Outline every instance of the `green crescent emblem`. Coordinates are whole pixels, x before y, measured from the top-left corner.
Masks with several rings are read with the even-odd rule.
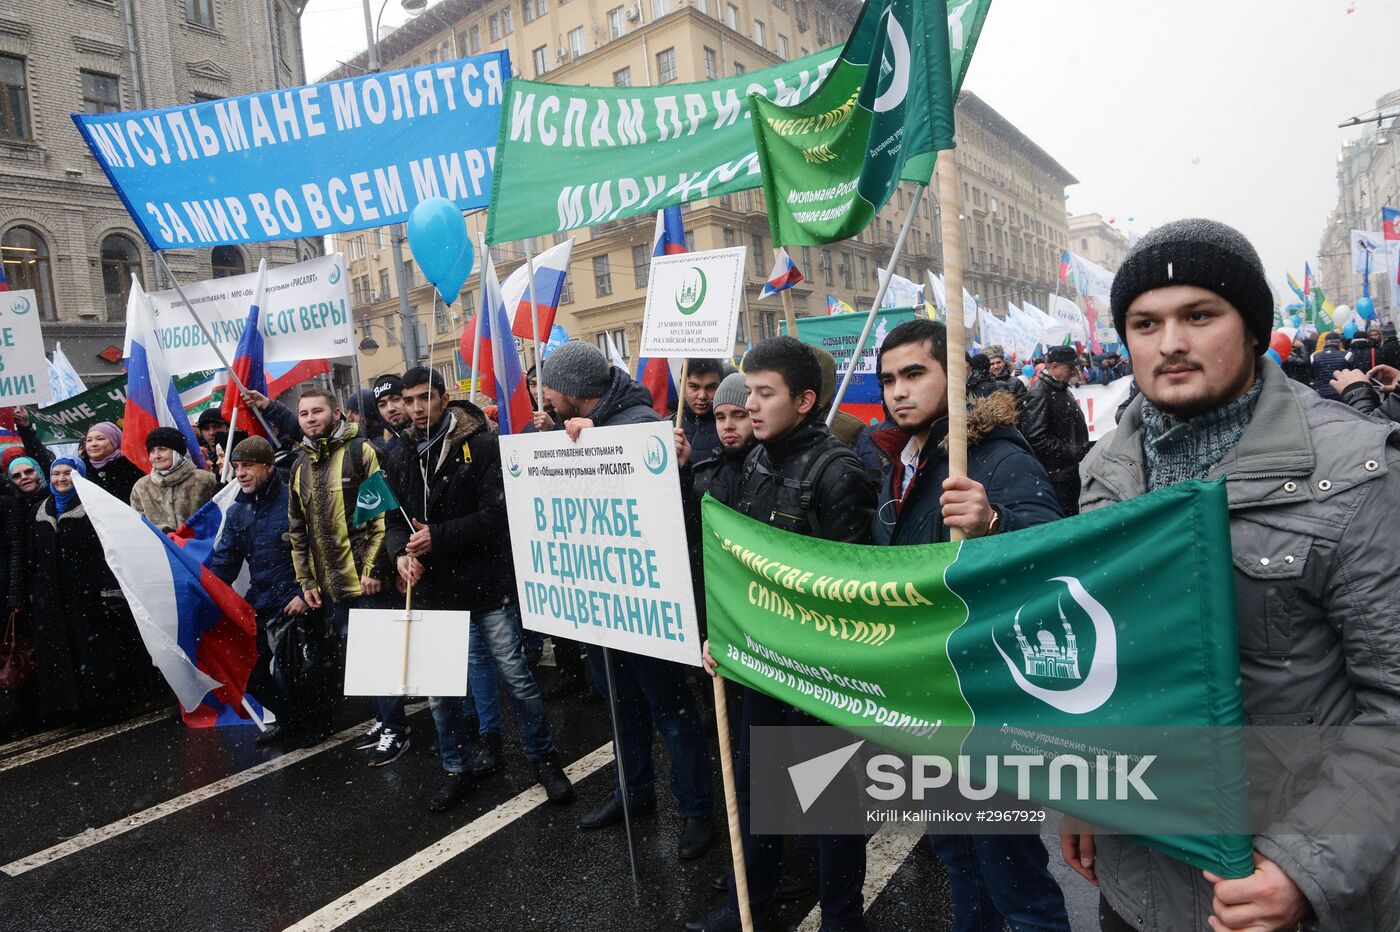
[[[341,275],[341,271],[338,264],[333,264],[332,269],[328,277],[328,282],[333,285],[339,282]]]
[[[21,316],[29,313],[32,308],[32,304],[28,298],[22,298],[11,306],[11,312],[16,315]]]
[[[692,267],[691,271],[694,275],[688,275],[681,285],[676,294],[676,302],[677,310],[683,315],[688,316],[698,311],[703,304],[707,293],[707,279],[702,269],[698,267]]]
[[[371,490],[365,490],[359,496],[357,502],[357,507],[366,511],[370,511],[378,508],[382,502],[382,497],[377,493]]]

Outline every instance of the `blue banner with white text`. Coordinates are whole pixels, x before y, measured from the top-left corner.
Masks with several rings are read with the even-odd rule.
[[[489,199],[504,83],[511,76],[508,52],[496,51],[453,61],[158,110],[73,115],[74,122],[153,249],[201,247],[314,236],[405,221],[417,203],[432,196],[445,196],[464,210],[485,207]]]

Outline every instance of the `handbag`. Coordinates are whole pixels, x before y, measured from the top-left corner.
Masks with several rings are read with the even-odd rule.
[[[34,643],[32,638],[20,638],[19,633],[19,623],[20,609],[13,609],[5,625],[3,637],[0,641],[0,689],[15,690],[26,684],[33,676],[35,669]]]

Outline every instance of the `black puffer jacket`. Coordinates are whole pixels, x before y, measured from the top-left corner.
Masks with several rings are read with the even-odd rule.
[[[407,515],[431,528],[432,551],[421,559],[426,573],[414,590],[413,603],[428,609],[456,609],[483,613],[500,607],[516,592],[497,436],[489,431],[485,415],[473,405],[452,406],[426,440],[415,430],[390,454],[385,468],[392,488]],[[397,509],[386,513],[386,549],[393,559],[404,553],[412,530]],[[429,480],[425,502],[424,469]]]
[[[652,398],[648,390],[623,371],[613,368],[611,372],[612,384],[595,405],[585,416],[598,427],[655,422],[663,419],[652,408]]]
[[[692,460],[699,464],[718,456],[721,452],[721,446],[713,413],[697,417],[687,406],[683,415],[682,426],[686,437],[692,448]]]
[[[968,476],[985,487],[988,499],[1000,516],[998,533],[1014,531],[1064,517],[1046,472],[1016,427],[1015,402],[1003,392],[976,402],[968,415]],[[922,452],[913,482],[901,502],[894,492],[904,484],[902,454],[910,435],[896,427],[876,431],[874,439],[891,459],[880,488],[878,511],[872,528],[875,544],[912,545],[949,541],[949,529],[943,524],[939,500],[949,472],[946,448],[947,418],[936,423]]]
[[[1078,465],[1089,450],[1088,428],[1082,412],[1067,385],[1042,372],[1027,394],[1021,424],[1024,434],[1052,481],[1077,480]]]
[[[93,465],[84,451],[82,458],[87,468],[86,477],[106,491],[124,502],[129,504],[132,490],[137,482],[145,475],[137,465],[123,455],[117,457],[100,468]]]
[[[759,443],[747,457],[740,480],[739,496],[735,509],[755,519],[787,531],[834,541],[870,543],[870,526],[876,503],[876,486],[858,457],[830,433],[816,410],[804,422],[778,439]]]

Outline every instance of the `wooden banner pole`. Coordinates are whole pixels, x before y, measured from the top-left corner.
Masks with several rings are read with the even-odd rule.
[[[945,290],[950,308],[963,293],[963,233],[961,221],[961,200],[960,177],[955,150],[949,149],[938,152],[936,174],[941,216],[943,261],[945,273]],[[947,328],[947,369],[949,420],[948,443],[949,477],[964,477],[967,473],[966,362],[964,321],[960,315],[949,314],[949,324]],[[953,528],[952,540],[962,540],[964,536],[959,529]]]
[[[727,705],[727,696],[724,678],[715,675],[712,679],[725,805],[736,893],[742,932],[752,932],[753,924],[738,805]]]

